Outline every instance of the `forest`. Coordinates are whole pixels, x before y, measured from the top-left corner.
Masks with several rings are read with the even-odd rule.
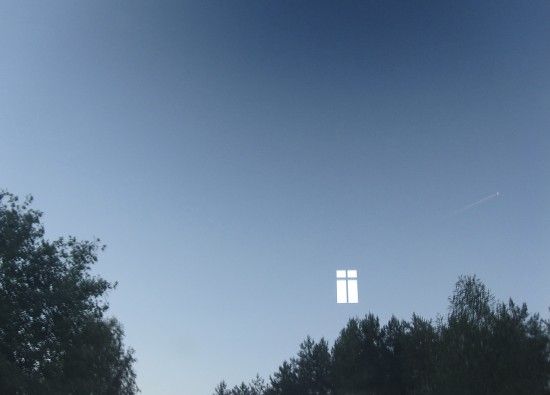
[[[393,317],[383,326],[374,314],[349,320],[331,347],[323,337],[318,342],[308,336],[300,345],[296,356],[282,363],[267,381],[257,375],[252,381],[231,387],[223,380],[214,388],[214,395],[391,395],[405,394],[418,395],[537,395],[550,394],[550,322],[537,314],[530,314],[526,304],[516,304],[511,298],[507,303],[497,301],[485,284],[473,274],[459,278],[449,299],[448,313],[431,320],[412,314],[411,320],[403,320]]]

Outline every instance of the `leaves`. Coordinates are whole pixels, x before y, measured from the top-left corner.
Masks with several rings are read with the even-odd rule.
[[[103,317],[109,307],[103,297],[114,285],[90,274],[90,268],[97,260],[97,252],[103,248],[99,240],[89,241],[78,241],[75,237],[61,238],[53,241],[45,240],[40,212],[29,208],[33,198],[28,198],[21,204],[16,196],[3,191],[0,195],[0,393],[40,393],[71,394],[75,393],[136,394],[135,376],[132,366],[134,361],[133,352],[123,346],[123,332],[118,321]]]

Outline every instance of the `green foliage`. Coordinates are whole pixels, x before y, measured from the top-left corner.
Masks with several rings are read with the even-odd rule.
[[[413,314],[411,321],[401,321],[393,316],[386,325],[381,326],[377,317],[370,313],[362,319],[352,318],[342,330],[330,351],[324,338],[318,343],[308,337],[301,345],[296,358],[284,362],[273,375],[262,395],[395,395],[399,394],[424,395],[485,395],[489,394],[510,395],[550,395],[550,323],[540,318],[539,314],[529,315],[526,305],[518,306],[511,300],[507,303],[496,303],[492,295],[481,281],[474,276],[459,277],[451,297],[447,316],[434,323]],[[230,391],[215,393],[223,395],[248,394],[244,383]]]
[[[116,319],[104,317],[108,307],[104,299],[105,293],[115,286],[104,279],[90,275],[90,268],[97,260],[97,252],[103,248],[98,241],[79,241],[72,237],[50,241],[45,238],[40,212],[30,208],[31,197],[19,204],[18,198],[6,192],[0,192],[0,394],[133,394],[137,392],[133,367],[133,351],[125,348],[123,342],[123,331]]]

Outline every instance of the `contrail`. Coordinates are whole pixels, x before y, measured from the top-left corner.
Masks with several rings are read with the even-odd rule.
[[[474,207],[484,203],[499,196],[501,194],[498,192],[494,193],[481,199],[458,210],[453,213],[453,215],[455,215],[466,211]]]

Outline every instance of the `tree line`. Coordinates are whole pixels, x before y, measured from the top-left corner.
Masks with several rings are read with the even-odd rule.
[[[282,363],[267,380],[259,377],[231,388],[223,381],[214,389],[214,395],[386,395],[401,394],[424,395],[475,395],[479,394],[520,395],[550,394],[550,322],[535,314],[530,314],[525,304],[497,302],[485,285],[476,276],[464,276],[459,278],[449,300],[449,313],[432,321],[413,314],[409,321],[392,318],[383,326],[375,315],[350,319],[332,345],[322,338],[318,342],[308,336],[300,345],[297,355]],[[106,294],[117,285],[91,274],[91,269],[102,246],[99,240],[81,242],[72,236],[51,241],[45,238],[40,212],[31,208],[32,197],[20,202],[16,195],[0,191],[0,394],[136,394],[138,390],[135,379],[133,350],[125,346],[122,326],[116,319],[107,316]]]
[[[331,347],[323,337],[318,342],[308,336],[300,345],[296,356],[282,363],[267,381],[258,376],[249,383],[242,383],[231,388],[223,381],[214,388],[214,395],[394,395],[402,394],[421,395],[550,395],[550,322],[528,312],[526,304],[518,305],[510,299],[507,303],[499,302],[476,276],[460,276],[449,300],[449,313],[432,321],[413,314],[409,321],[393,317],[382,326],[378,317],[369,314],[362,318],[351,318]]]

